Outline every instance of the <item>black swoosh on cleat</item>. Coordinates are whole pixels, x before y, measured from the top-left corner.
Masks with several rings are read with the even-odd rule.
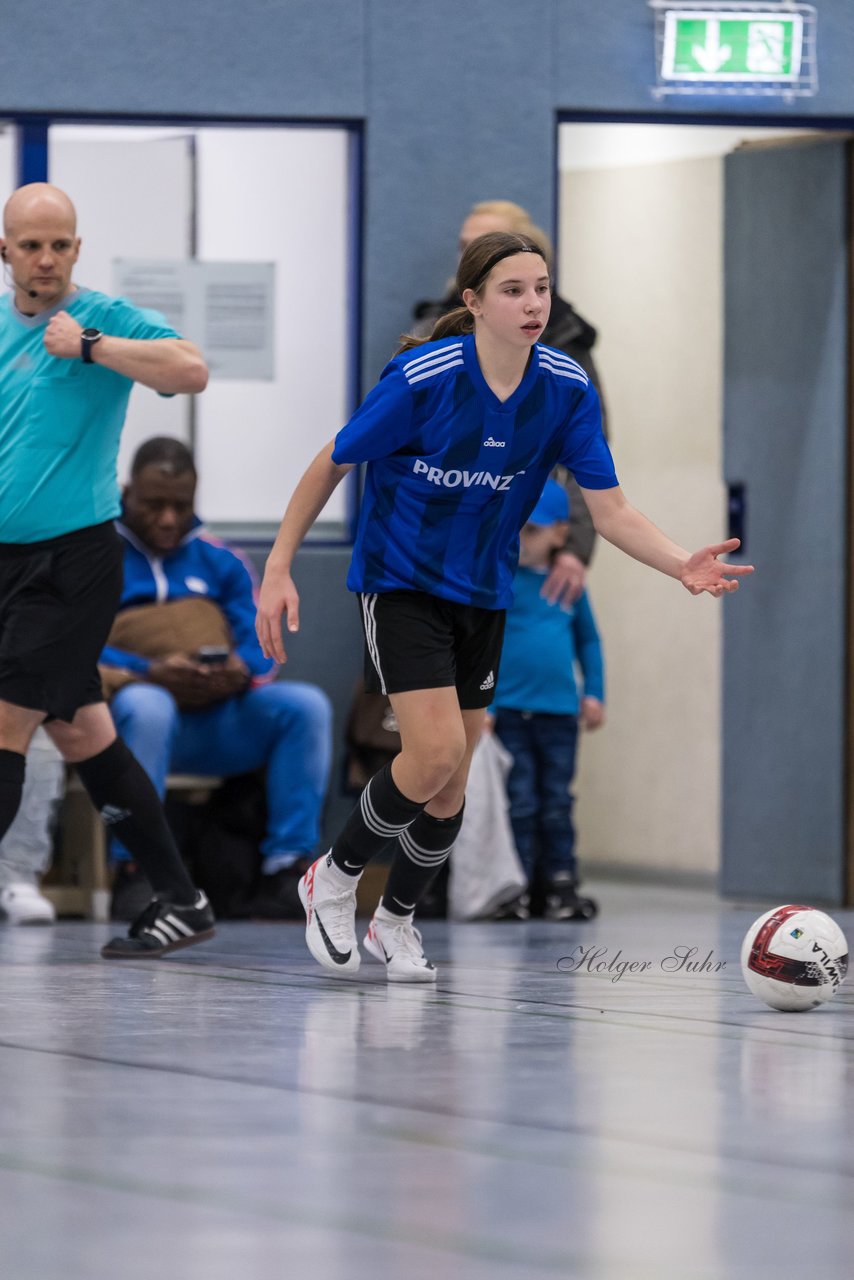
[[[328,953],[335,963],[341,965],[345,964],[351,957],[352,951],[342,952],[335,947],[328,935],[316,910],[315,911],[315,919]]]

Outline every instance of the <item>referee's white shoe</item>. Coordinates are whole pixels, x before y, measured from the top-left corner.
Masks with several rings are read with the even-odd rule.
[[[50,901],[41,894],[36,884],[27,882],[14,882],[0,889],[0,919],[5,919],[10,923],[16,925],[34,925],[53,924],[56,919],[55,909]]]
[[[355,927],[357,877],[349,877],[332,864],[330,853],[315,861],[299,881],[298,893],[306,914],[306,943],[313,957],[324,967],[337,974],[352,973],[359,969],[360,959]]]

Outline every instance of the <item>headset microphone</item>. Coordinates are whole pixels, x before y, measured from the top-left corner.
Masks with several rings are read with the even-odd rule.
[[[6,277],[6,282],[10,287],[14,287],[14,278],[11,282],[8,278],[10,269],[6,259],[6,251],[5,248],[0,251],[0,258],[2,258],[4,273]],[[24,291],[30,299],[36,300],[40,297],[37,291],[30,289]]]

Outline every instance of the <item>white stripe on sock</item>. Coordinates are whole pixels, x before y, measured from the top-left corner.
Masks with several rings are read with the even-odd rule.
[[[423,867],[435,867],[440,865],[446,860],[454,845],[439,851],[426,849],[418,845],[413,839],[410,833],[407,829],[399,837],[400,844],[407,857],[416,865]]]
[[[370,789],[373,779],[367,785],[360,799],[360,807],[363,819],[366,825],[374,834],[391,840],[405,832],[410,823],[408,822],[397,825],[388,824],[378,816],[370,798]]]

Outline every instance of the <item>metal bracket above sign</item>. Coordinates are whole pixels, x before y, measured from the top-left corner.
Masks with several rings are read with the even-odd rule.
[[[652,89],[654,95],[776,96],[786,100],[815,95],[818,88],[816,57],[816,10],[813,5],[790,2],[772,3],[755,0],[647,0],[655,14],[656,84]]]

